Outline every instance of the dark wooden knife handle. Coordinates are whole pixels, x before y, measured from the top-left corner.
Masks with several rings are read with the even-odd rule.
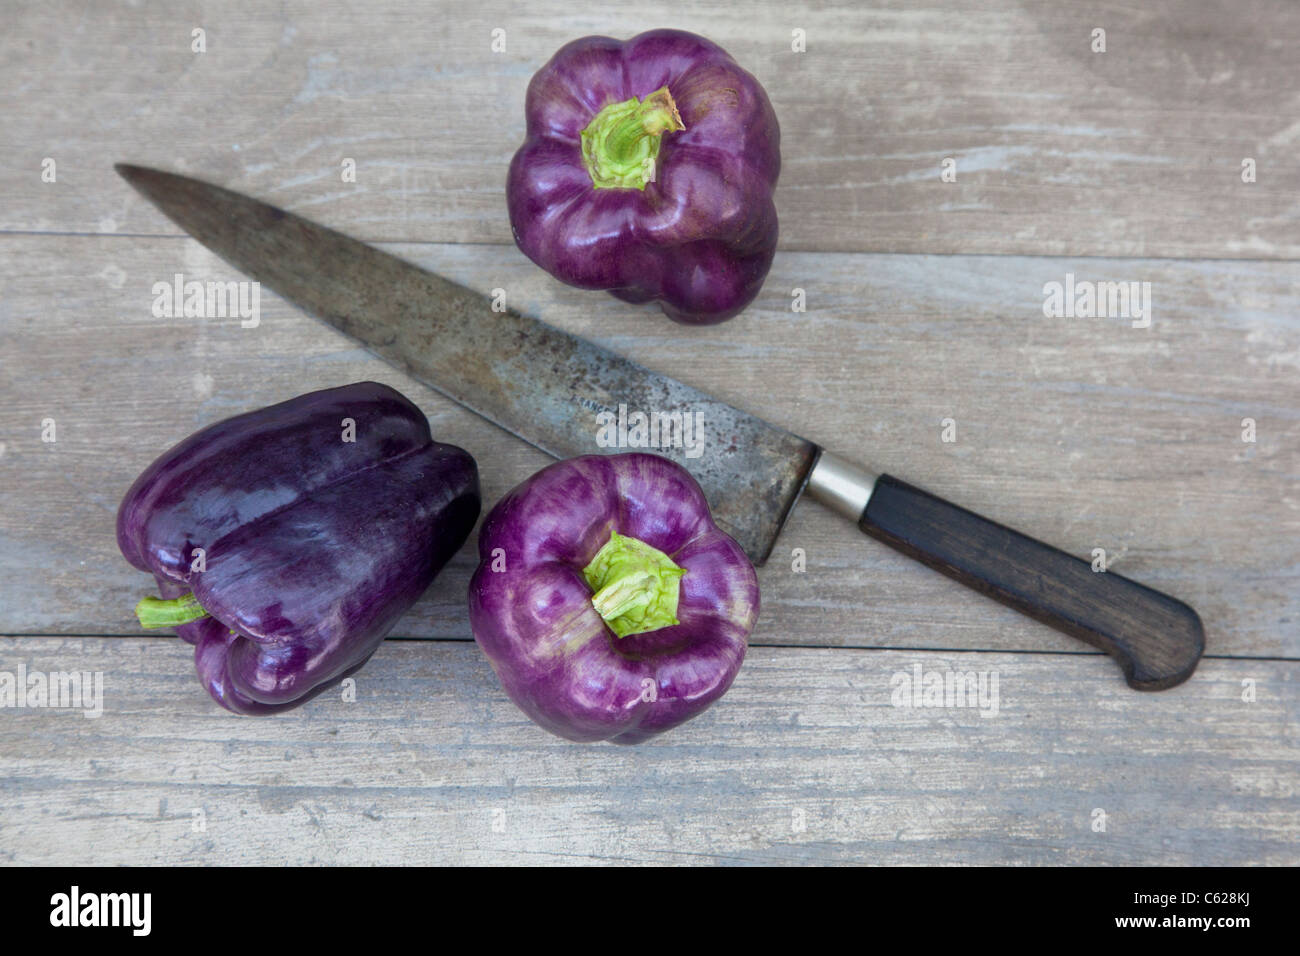
[[[1131,688],[1156,691],[1178,685],[1192,674],[1204,650],[1204,631],[1197,613],[1185,603],[1109,571],[1093,571],[1090,563],[973,513],[893,477],[880,475],[858,524],[861,530],[919,561],[1031,617],[1100,648],[1118,661]]]

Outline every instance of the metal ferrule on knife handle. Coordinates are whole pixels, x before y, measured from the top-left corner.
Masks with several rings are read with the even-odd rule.
[[[820,453],[807,482],[805,493],[831,510],[856,523],[865,511],[874,488],[877,477],[849,461],[823,449]]]

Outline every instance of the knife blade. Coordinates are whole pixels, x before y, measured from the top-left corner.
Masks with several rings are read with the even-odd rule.
[[[736,539],[756,565],[764,563],[802,490],[856,523],[863,532],[996,600],[1104,650],[1118,661],[1131,687],[1150,691],[1174,686],[1190,676],[1205,647],[1201,621],[1188,605],[1111,572],[1093,573],[1090,564],[886,475],[878,476],[798,436],[569,333],[509,309],[495,308],[492,299],[364,243],[261,201],[206,182],[141,166],[117,164],[117,171],[171,220],[227,262],[440,393],[557,458],[626,450],[598,439],[613,417],[640,412],[669,433],[653,450],[681,464],[699,481],[719,525]],[[701,445],[688,442],[686,422],[704,422],[709,437]]]
[[[701,484],[717,521],[758,565],[765,561],[818,453],[813,444],[663,375],[659,375],[596,345],[510,310],[494,311],[489,298],[347,236],[235,192],[187,177],[121,164],[116,170],[178,225],[239,270],[363,344],[369,350],[444,395],[557,458],[629,450],[598,445],[598,414],[618,415],[620,408],[669,416],[669,431],[683,443],[654,450],[683,464]],[[671,416],[688,414],[708,430],[701,453],[690,458],[683,427],[673,428]]]

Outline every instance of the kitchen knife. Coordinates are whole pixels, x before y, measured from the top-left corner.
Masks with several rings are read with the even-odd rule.
[[[653,449],[685,466],[701,484],[717,521],[759,565],[768,558],[787,515],[805,488],[810,496],[856,523],[863,532],[1003,603],[1105,651],[1118,661],[1131,687],[1146,690],[1168,689],[1190,677],[1204,649],[1200,618],[1187,604],[1111,572],[1094,572],[1089,563],[957,506],[886,474],[877,476],[797,436],[541,321],[493,308],[492,300],[357,240],[252,198],[197,180],[139,166],[119,164],[116,170],[171,220],[237,269],[344,333],[423,383],[558,458],[622,450],[598,445],[598,415],[606,412],[605,422],[634,413],[661,416],[672,431],[676,414],[705,422],[710,437],[703,447],[673,446]]]

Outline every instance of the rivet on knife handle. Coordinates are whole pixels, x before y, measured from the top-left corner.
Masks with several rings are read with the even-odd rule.
[[[1195,611],[1183,602],[1111,572],[1094,572],[1090,563],[980,516],[889,475],[872,476],[824,451],[808,482],[808,494],[840,512],[856,520],[861,530],[915,559],[1004,604],[1105,651],[1118,661],[1131,688],[1156,691],[1178,685],[1192,674],[1204,650],[1203,626]]]

